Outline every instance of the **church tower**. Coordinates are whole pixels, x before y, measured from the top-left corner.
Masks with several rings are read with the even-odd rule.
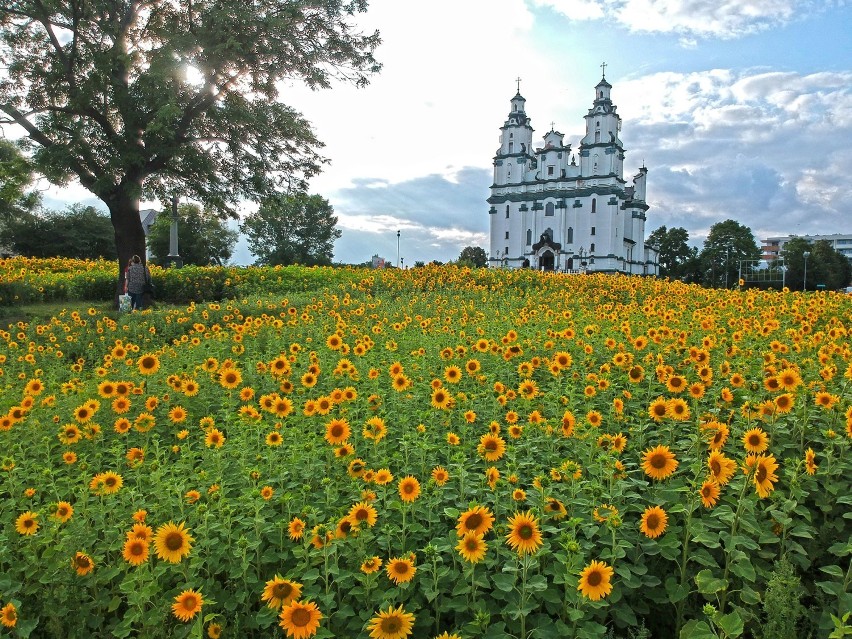
[[[612,85],[603,77],[596,86],[592,105],[585,117],[585,132],[575,154],[563,134],[553,128],[544,135],[541,145],[534,148],[534,131],[526,111],[526,101],[518,90],[510,102],[510,112],[500,131],[499,146],[493,160],[493,182],[491,188],[489,266],[577,272],[597,271],[636,274],[657,274],[657,253],[644,245],[644,226],[648,207],[645,201],[647,168],[642,167],[629,187],[623,177],[625,150],[620,138],[621,119],[611,98]]]

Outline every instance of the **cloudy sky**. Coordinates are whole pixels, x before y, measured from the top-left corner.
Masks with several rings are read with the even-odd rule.
[[[343,235],[335,246],[335,261],[361,263],[376,253],[396,263],[399,229],[399,254],[407,266],[419,261],[455,259],[465,245],[488,247],[488,195],[500,127],[507,117],[517,78],[538,140],[553,124],[576,148],[604,61],[614,101],[623,120],[622,139],[626,147],[625,176],[632,176],[643,163],[649,168],[647,233],[662,225],[685,227],[699,247],[712,224],[731,217],[751,227],[757,239],[780,234],[852,233],[852,191],[849,187],[852,146],[852,4],[846,0],[452,0],[371,0],[369,12],[359,20],[367,31],[378,27],[384,40],[376,55],[385,67],[365,89],[340,86],[312,93],[297,86],[286,87],[281,98],[303,112],[314,125],[330,164],[310,187],[333,203]],[[239,264],[254,261],[242,240],[234,259]]]

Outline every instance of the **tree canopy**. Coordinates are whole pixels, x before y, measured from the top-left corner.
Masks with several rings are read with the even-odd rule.
[[[169,0],[88,0],[84,2],[8,0],[0,4],[0,62],[6,71],[0,82],[0,124],[21,126],[31,146],[34,167],[58,185],[73,177],[105,203],[111,215],[121,265],[133,254],[144,254],[145,237],[138,214],[139,198],[167,201],[175,195],[194,200],[219,213],[233,213],[240,199],[258,201],[281,188],[302,188],[324,161],[315,150],[321,145],[303,115],[279,101],[281,90],[289,84],[303,83],[312,88],[326,88],[336,79],[362,85],[380,68],[372,55],[379,42],[378,33],[362,35],[353,24],[354,15],[366,11],[367,0],[252,0],[198,0],[186,3]]]
[[[238,235],[237,231],[229,229],[224,221],[217,216],[195,204],[183,204],[178,207],[179,254],[184,264],[202,266],[213,264],[222,265],[231,258]],[[171,211],[162,211],[149,231],[148,244],[157,264],[164,264],[170,249]]]
[[[699,257],[701,261],[704,276],[703,280],[706,285],[716,287],[732,287],[737,285],[741,261],[758,261],[761,256],[761,251],[750,228],[734,220],[729,219],[712,225]]]
[[[250,252],[257,258],[256,265],[282,265],[299,264],[311,266],[316,265],[330,265],[333,257],[333,242],[341,236],[341,231],[336,228],[337,219],[329,202],[320,196],[300,193],[286,195],[280,194],[266,199],[257,211],[247,216],[240,228],[249,241]]]
[[[481,268],[487,266],[487,252],[481,247],[468,246],[461,250],[458,260],[459,263],[464,263],[477,268]]]
[[[39,204],[40,198],[37,192],[28,190],[32,186],[34,179],[32,166],[21,152],[18,146],[7,140],[0,140],[0,228],[6,222],[22,214],[34,212]]]
[[[785,278],[785,285],[792,290],[803,290],[806,284],[807,290],[814,290],[818,288],[823,288],[827,290],[837,290],[849,285],[852,274],[852,266],[847,258],[833,248],[829,241],[819,240],[812,243],[805,238],[795,237],[787,242],[781,252],[786,269]],[[807,280],[805,283],[805,263],[807,263]],[[809,253],[807,262],[804,257],[805,251]]]
[[[688,246],[689,234],[685,228],[675,227],[669,229],[665,226],[661,226],[649,235],[646,243],[657,247],[659,251],[660,276],[691,282],[700,281],[700,276],[696,280],[697,262],[697,248]]]

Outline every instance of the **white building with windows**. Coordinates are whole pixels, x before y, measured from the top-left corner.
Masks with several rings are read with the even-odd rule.
[[[805,235],[801,236],[791,235],[767,238],[762,240],[763,260],[771,261],[779,258],[787,243],[791,240],[798,237],[806,240],[812,244],[817,241],[826,241],[837,251],[852,261],[852,234],[831,234],[827,235]]]
[[[552,129],[543,137],[543,146],[533,148],[533,129],[525,110],[525,99],[518,93],[512,98],[509,116],[501,128],[500,146],[494,159],[494,177],[490,192],[490,236],[489,267],[528,268],[546,270],[616,272],[643,275],[657,275],[657,250],[645,246],[644,233],[646,217],[646,167],[641,167],[629,186],[623,178],[624,147],[620,138],[621,119],[610,97],[611,86],[603,77],[596,87],[593,104],[586,117],[586,132],[575,152],[564,140],[564,134]]]

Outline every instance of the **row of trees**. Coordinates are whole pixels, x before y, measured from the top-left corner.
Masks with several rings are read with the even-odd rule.
[[[34,176],[33,168],[17,147],[10,142],[0,140],[0,250],[33,257],[117,258],[114,228],[109,215],[91,206],[73,205],[62,211],[54,211],[42,207],[39,195],[33,188]],[[318,265],[331,263],[334,240],[341,236],[331,205],[322,196],[298,193],[291,195],[275,195],[264,200],[258,210],[243,219],[239,229],[247,236],[251,252],[259,265],[291,264]],[[178,207],[179,233],[179,252],[185,264],[202,265],[226,263],[232,257],[238,234],[221,216],[196,204],[183,204]],[[170,248],[171,214],[165,210],[158,217],[148,233],[148,248],[155,263],[164,263]]]
[[[668,228],[663,225],[648,236],[647,243],[659,248],[660,276],[711,287],[735,287],[741,276],[748,281],[773,282],[778,287],[781,280],[790,290],[802,290],[807,283],[807,290],[824,289],[835,290],[845,287],[852,281],[852,266],[846,257],[834,249],[829,242],[822,240],[811,243],[803,238],[792,238],[781,252],[782,262],[761,262],[762,253],[750,228],[733,220],[725,220],[712,226],[701,250],[688,244],[689,232],[681,227]],[[807,261],[807,281],[805,282],[805,252],[810,252]]]

